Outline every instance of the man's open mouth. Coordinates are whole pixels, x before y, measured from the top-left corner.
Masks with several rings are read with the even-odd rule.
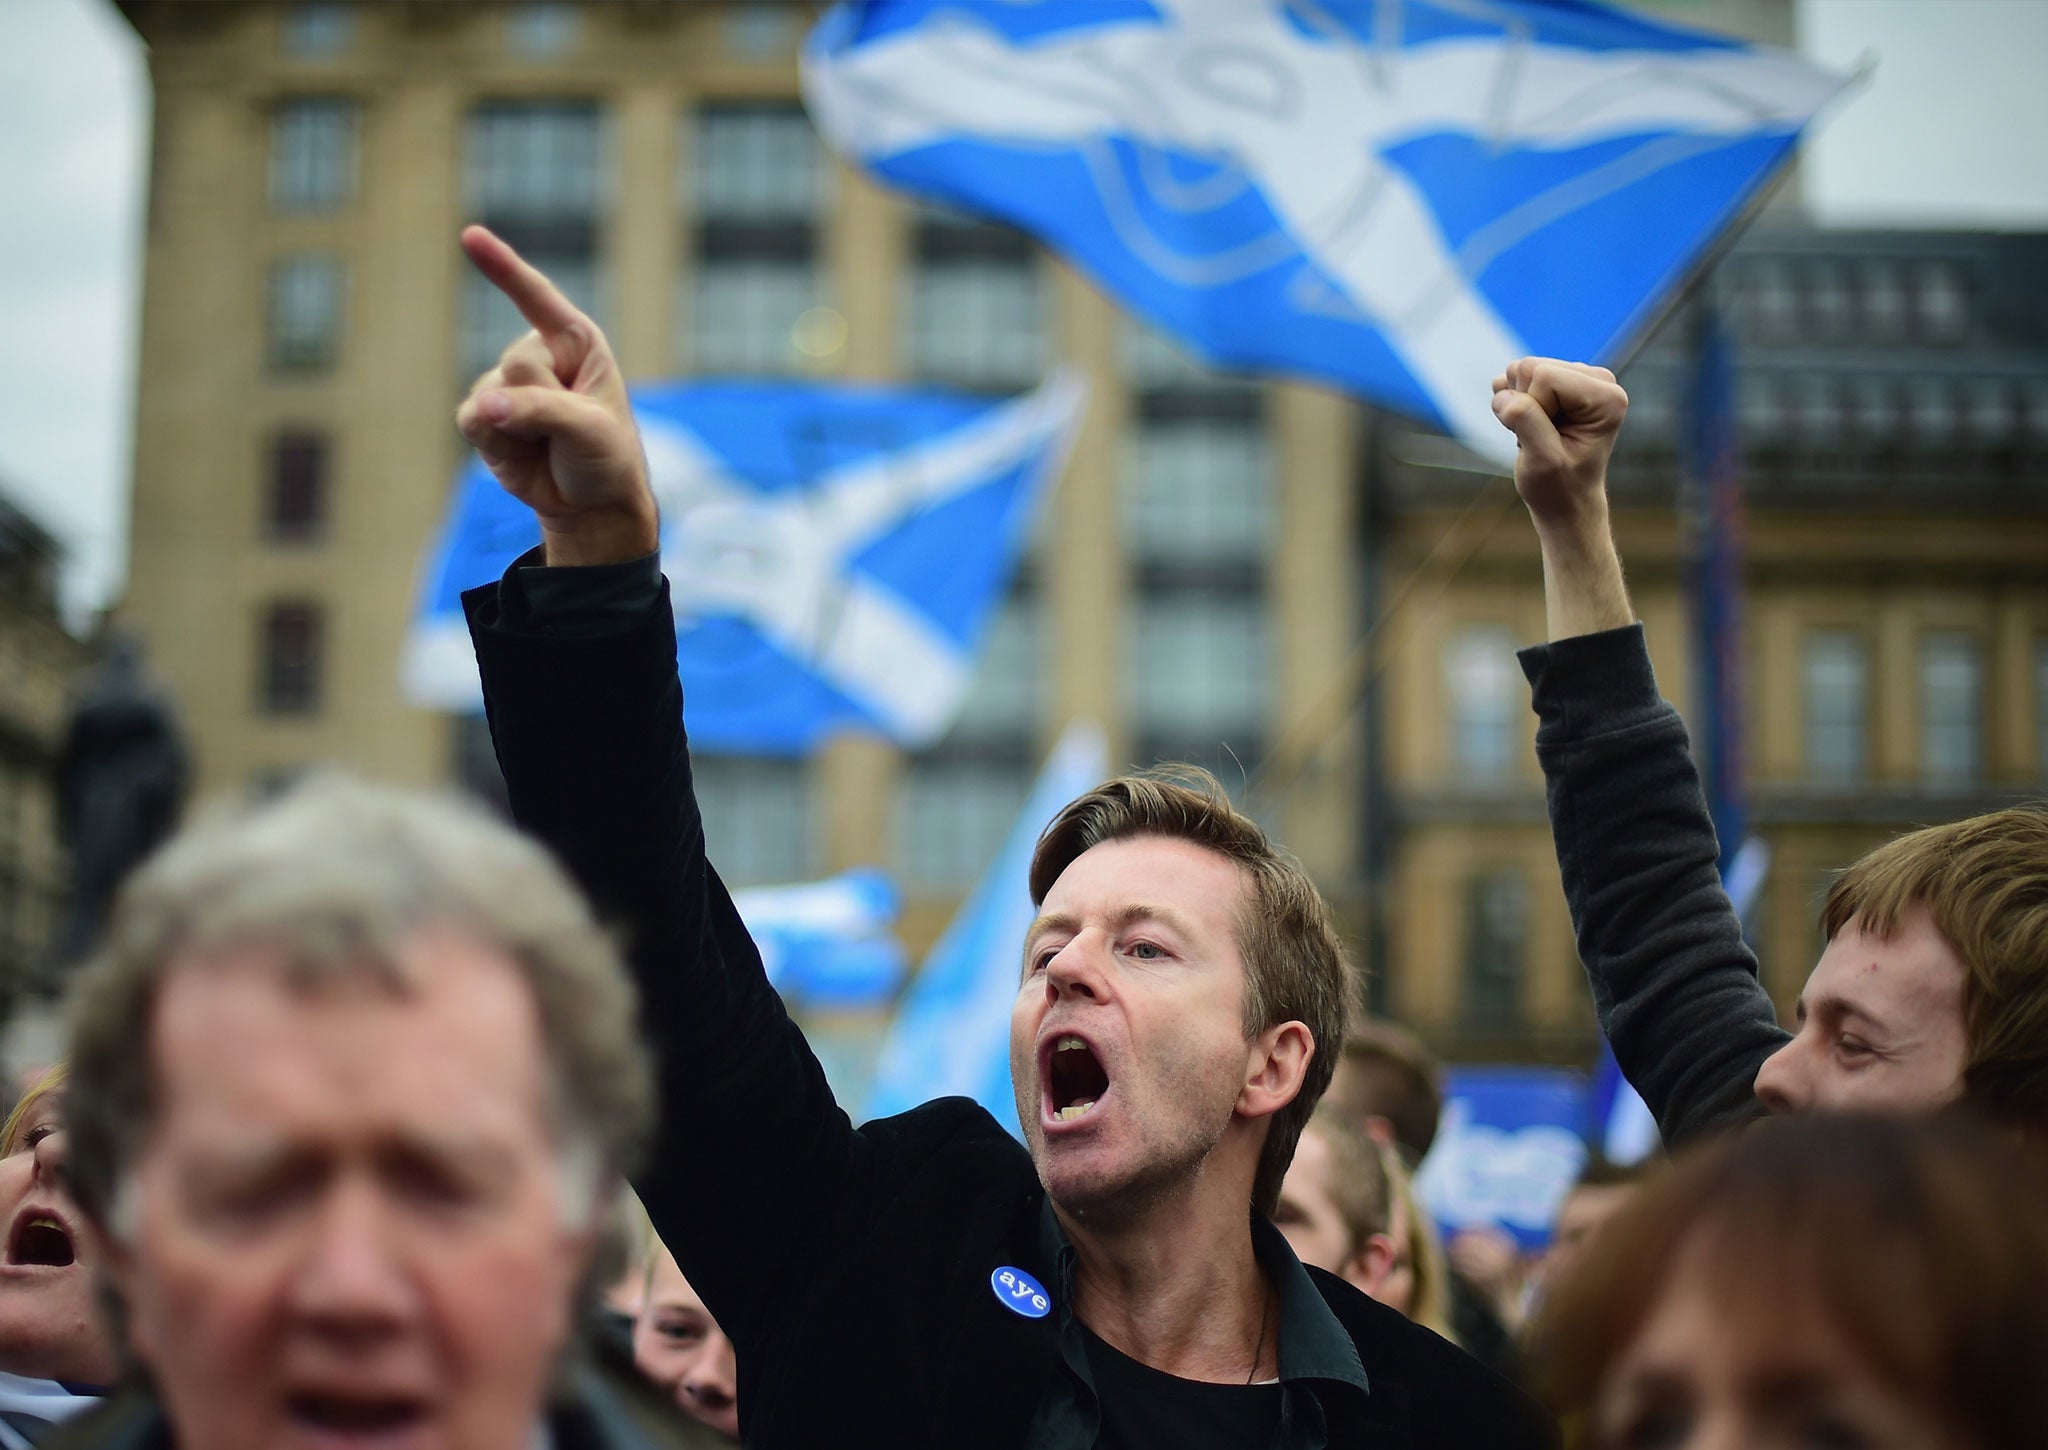
[[[29,1211],[18,1218],[7,1244],[7,1263],[19,1266],[69,1267],[76,1262],[76,1250],[71,1233],[55,1215],[44,1212]]]
[[[418,1399],[397,1395],[318,1393],[293,1394],[287,1402],[291,1420],[301,1427],[327,1436],[368,1438],[400,1434],[424,1422],[427,1407]]]
[[[1079,1036],[1068,1034],[1057,1037],[1047,1060],[1046,1081],[1051,1117],[1057,1121],[1070,1121],[1084,1116],[1107,1091],[1110,1081],[1093,1051]]]

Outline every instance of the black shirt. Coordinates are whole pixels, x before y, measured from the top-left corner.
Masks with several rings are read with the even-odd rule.
[[[1357,1349],[1277,1229],[1266,1218],[1251,1218],[1252,1249],[1277,1298],[1276,1326],[1279,1378],[1275,1384],[1250,1388],[1268,1393],[1246,1397],[1244,1387],[1218,1386],[1179,1379],[1128,1359],[1091,1333],[1072,1312],[1076,1256],[1047,1200],[1040,1212],[1040,1235],[1043,1258],[1057,1268],[1053,1292],[1063,1372],[1056,1375],[1039,1403],[1027,1450],[1138,1450],[1183,1444],[1197,1450],[1326,1450],[1333,1413],[1360,1406],[1372,1392]],[[1175,1427],[1193,1426],[1192,1436],[1153,1427],[1156,1415],[1164,1413]]]
[[[1278,1380],[1256,1385],[1217,1384],[1183,1379],[1155,1369],[1126,1356],[1084,1328],[1085,1355],[1101,1398],[1101,1423],[1095,1442],[1096,1450],[1189,1450],[1193,1447],[1258,1447],[1270,1444],[1279,1421],[1283,1391]]]

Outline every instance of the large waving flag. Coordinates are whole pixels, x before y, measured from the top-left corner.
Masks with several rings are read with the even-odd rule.
[[[678,619],[678,653],[694,745],[712,751],[802,754],[836,730],[867,727],[914,748],[940,738],[962,702],[980,635],[1000,599],[1039,500],[1062,466],[1084,403],[1081,384],[1062,374],[1023,398],[999,400],[926,388],[800,386],[768,383],[678,383],[635,389],[633,400],[662,514],[662,557]],[[417,704],[456,710],[480,709],[480,690],[459,602],[460,591],[489,581],[540,538],[530,513],[474,462],[459,480],[452,517],[430,558],[404,665],[406,691]]]
[[[1495,458],[1511,457],[1513,441],[1490,414],[1490,377],[1528,352],[1614,362],[1789,157],[1801,130],[1845,82],[1791,56],[1573,0],[865,0],[828,11],[805,47],[804,89],[815,123],[837,149],[895,186],[1012,221],[1067,255],[1130,307],[1219,365],[1315,376],[1439,426]]]
[[[1010,1080],[1008,1051],[1011,1014],[1021,984],[1023,937],[1035,914],[1028,887],[1029,863],[1040,832],[1068,802],[1101,782],[1108,774],[1107,742],[1097,726],[1077,722],[1057,742],[996,857],[930,953],[899,1008],[880,1053],[865,1110],[866,1117],[890,1116],[938,1096],[961,1095],[975,1099],[1015,1134],[1019,1129]]]

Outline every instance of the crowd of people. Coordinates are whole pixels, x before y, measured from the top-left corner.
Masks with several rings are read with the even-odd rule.
[[[1525,359],[1495,383],[1544,561],[1550,640],[1526,652],[1560,867],[1600,1023],[1673,1154],[1643,1170],[1590,1163],[1537,1263],[1493,1239],[1440,1242],[1412,1182],[1443,1112],[1436,1062],[1393,1023],[1355,1021],[1358,985],[1327,905],[1303,869],[1198,773],[1151,771],[1110,780],[1065,807],[1037,844],[1010,1045],[1022,1144],[965,1099],[855,1126],[780,1001],[717,873],[695,804],[654,501],[622,381],[601,331],[499,239],[471,228],[463,248],[531,324],[461,405],[459,431],[541,524],[543,545],[465,599],[517,832],[470,807],[330,776],[199,819],[129,879],[73,995],[70,1057],[28,1085],[0,1133],[0,1447],[628,1450],[662,1446],[1199,1447],[2021,1447],[2048,1442],[2048,1192],[2037,1157],[2048,1114],[2048,813],[2023,808],[1911,833],[1846,867],[1825,903],[1826,947],[1784,1032],[1715,871],[1716,845],[1678,716],[1659,697],[1608,528],[1605,471],[1627,398],[1603,369]]]

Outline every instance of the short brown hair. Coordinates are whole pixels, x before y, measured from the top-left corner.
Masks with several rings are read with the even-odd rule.
[[[1991,1118],[2038,1128],[2048,1125],[2048,807],[2036,805],[2003,810],[1905,834],[1860,858],[1835,880],[1825,900],[1821,924],[1829,940],[1853,920],[1863,932],[1884,939],[1896,934],[1907,914],[1921,907],[1964,964],[1963,1017],[1968,1055],[1964,1075],[1964,1098]]]
[[[1304,1131],[1319,1135],[1330,1151],[1330,1168],[1327,1189],[1350,1237],[1346,1257],[1354,1256],[1372,1235],[1389,1233],[1391,1218],[1391,1190],[1383,1150],[1349,1117],[1324,1103],[1315,1108]]]
[[[1358,1121],[1378,1116],[1387,1119],[1407,1163],[1414,1166],[1427,1154],[1437,1132],[1443,1101],[1440,1066],[1434,1054],[1410,1031],[1382,1018],[1356,1025],[1345,1042],[1333,1086],[1333,1102]]]
[[[336,773],[320,773],[283,794],[218,810],[182,832],[133,876],[118,896],[100,948],[79,979],[73,1005],[71,1072],[66,1108],[72,1181],[79,1203],[99,1225],[119,1231],[126,1171],[154,1124],[156,1093],[150,1040],[157,993],[172,970],[200,970],[205,956],[243,944],[275,946],[286,978],[311,985],[349,973],[365,973],[401,994],[410,988],[400,949],[421,928],[446,927],[505,954],[531,992],[546,1054],[547,1105],[572,1179],[565,1188],[565,1212],[593,1210],[606,1179],[633,1171],[653,1118],[651,1074],[636,1032],[634,994],[613,946],[572,884],[541,848],[467,803],[367,784]]]
[[[1638,1191],[1545,1296],[1528,1341],[1532,1383],[1553,1410],[1569,1417],[1593,1406],[1607,1377],[1671,1286],[1674,1261],[1705,1280],[1729,1332],[1791,1353],[1817,1332],[1831,1331],[1964,1443],[1985,1447],[2040,1443],[2048,1418],[2048,1384],[2033,1356],[2013,1349],[2048,1342],[2048,1186],[2034,1153],[1979,1125],[1945,1114],[1906,1120],[1818,1116],[1774,1119],[1741,1136],[1704,1144]]]
[[[1241,867],[1250,889],[1236,931],[1245,969],[1244,1023],[1247,1039],[1281,1023],[1298,1020],[1308,1027],[1314,1046],[1298,1096],[1272,1117],[1255,1176],[1251,1208],[1270,1216],[1300,1134],[1334,1072],[1336,1055],[1330,1046],[1343,1040],[1355,996],[1353,973],[1326,903],[1302,866],[1232,805],[1218,780],[1192,766],[1169,766],[1109,781],[1068,804],[1039,836],[1028,879],[1033,903],[1039,906],[1061,873],[1087,850],[1110,841],[1150,836],[1184,840],[1217,853]]]

